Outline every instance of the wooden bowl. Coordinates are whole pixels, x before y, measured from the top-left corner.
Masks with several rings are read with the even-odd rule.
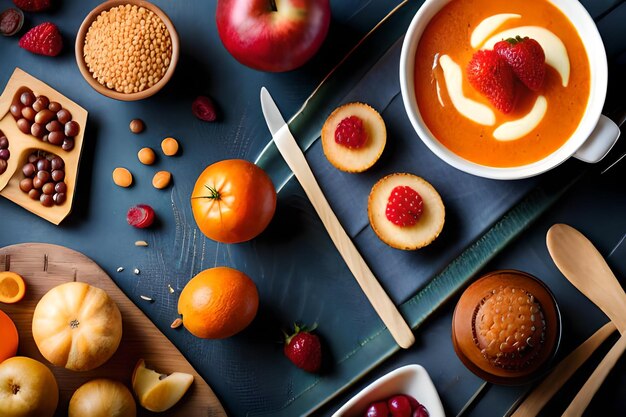
[[[142,0],[108,0],[99,5],[90,12],[83,21],[76,37],[75,50],[76,60],[81,73],[90,86],[100,93],[108,97],[124,101],[134,101],[143,99],[152,96],[165,86],[172,76],[178,61],[180,51],[178,34],[173,24],[167,15],[160,9],[152,3]],[[172,53],[169,66],[166,72],[160,80],[151,87],[139,92],[133,93],[123,93],[108,88],[104,85],[100,84],[92,75],[85,62],[83,50],[87,31],[91,25],[102,12],[110,9],[113,7],[126,4],[135,5],[139,7],[143,7],[155,13],[164,23],[169,33],[171,39]]]
[[[526,383],[542,373],[556,353],[561,336],[561,321],[559,309],[551,292],[541,281],[529,274],[514,270],[500,270],[486,274],[467,288],[458,302],[454,312],[452,327],[452,336],[455,352],[464,365],[482,379],[497,384],[515,385]],[[532,336],[520,342],[519,347],[514,349],[498,339],[493,346],[498,346],[498,354],[507,353],[501,357],[492,355],[494,348],[486,349],[484,324],[495,318],[487,334],[498,333],[502,339],[501,331],[517,334],[529,333],[517,327],[525,323],[528,329],[528,319],[532,316],[533,323],[543,324],[540,329],[533,329]],[[506,321],[513,326],[503,331],[499,319],[504,317],[502,311],[507,312]],[[526,311],[527,306],[539,307],[538,312],[531,314]],[[506,300],[517,300],[520,304],[508,304]],[[505,300],[498,305],[499,300]]]

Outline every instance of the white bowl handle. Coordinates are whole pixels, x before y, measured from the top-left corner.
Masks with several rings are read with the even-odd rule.
[[[620,136],[620,129],[613,121],[604,115],[600,115],[600,118],[595,128],[589,137],[578,150],[574,153],[574,157],[584,162],[591,163],[596,163],[603,159],[609,152]]]

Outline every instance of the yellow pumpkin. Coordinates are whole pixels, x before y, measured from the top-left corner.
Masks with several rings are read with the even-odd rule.
[[[122,323],[121,314],[117,306],[104,290],[79,282],[69,282],[53,288],[42,297],[35,309],[32,324],[32,332],[36,345],[43,356],[54,365],[61,366],[74,371],[88,371],[105,363],[117,351],[122,335]]]

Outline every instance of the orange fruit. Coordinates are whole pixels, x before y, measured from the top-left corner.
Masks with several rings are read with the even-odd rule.
[[[0,363],[7,359],[16,355],[19,341],[18,333],[15,325],[9,316],[0,309],[0,338],[2,341],[0,344]]]
[[[178,311],[183,317],[183,325],[194,335],[201,338],[220,339],[229,337],[239,332],[249,325],[257,313],[259,300],[257,288],[252,280],[245,274],[235,269],[227,267],[217,267],[202,271],[189,281],[181,293],[178,303]]]
[[[9,304],[18,302],[24,297],[26,288],[25,282],[21,276],[13,272],[5,271],[0,273],[0,302]]]

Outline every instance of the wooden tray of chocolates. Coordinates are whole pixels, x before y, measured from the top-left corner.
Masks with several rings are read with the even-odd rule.
[[[8,82],[0,98],[0,194],[35,214],[57,225],[71,212],[88,112],[83,108],[46,84],[17,67]]]

